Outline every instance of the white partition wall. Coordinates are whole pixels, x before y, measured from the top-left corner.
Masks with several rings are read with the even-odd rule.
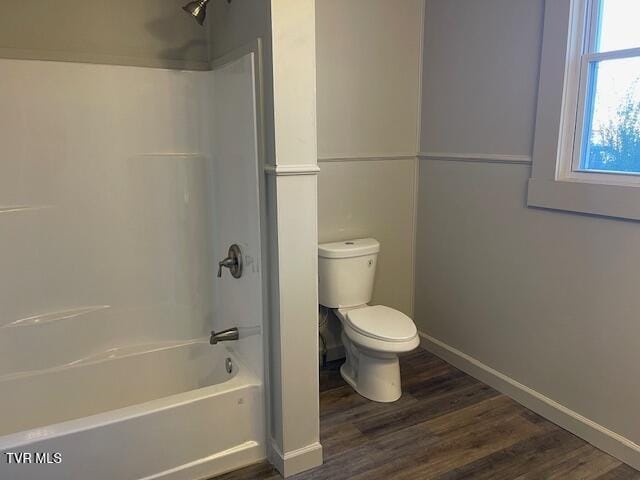
[[[318,342],[317,327],[317,172],[315,92],[315,0],[273,0],[271,6],[273,77],[274,165],[268,166],[270,195],[269,210],[272,276],[272,324],[271,350],[272,444],[271,460],[285,477],[322,464],[322,448],[319,442]]]
[[[230,6],[224,2],[212,3],[211,48],[214,63],[252,47],[259,38],[262,46],[261,69],[258,76],[261,96],[264,155],[267,175],[265,180],[266,208],[266,238],[264,267],[268,269],[268,333],[269,425],[270,459],[285,477],[316,466],[322,462],[322,450],[319,441],[319,423],[317,349],[317,175],[315,64],[315,2],[311,0],[235,0]]]

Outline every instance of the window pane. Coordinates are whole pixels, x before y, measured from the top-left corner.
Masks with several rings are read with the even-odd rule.
[[[580,163],[580,169],[640,173],[640,57],[610,60],[592,64],[591,83],[586,101],[585,127],[583,151],[583,156]]]
[[[600,0],[601,2],[599,21],[599,44],[596,50],[601,52],[640,47],[640,27],[637,22],[640,17],[640,0]]]

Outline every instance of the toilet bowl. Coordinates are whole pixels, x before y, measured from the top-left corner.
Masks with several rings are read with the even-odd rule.
[[[341,367],[341,374],[345,381],[364,397],[380,402],[392,402],[401,398],[401,381],[398,354],[411,351],[419,345],[417,330],[412,320],[401,312],[385,306],[365,306],[348,309],[336,309],[335,313],[341,321],[343,326],[342,340],[345,347],[346,361]]]
[[[343,325],[342,340],[345,347],[346,359],[340,370],[345,381],[365,398],[380,402],[392,402],[401,398],[401,381],[398,354],[416,349],[420,342],[414,322],[406,315],[392,308],[380,305],[370,306],[378,253],[381,247],[375,239],[368,238],[319,244],[319,292],[320,304],[332,309]]]

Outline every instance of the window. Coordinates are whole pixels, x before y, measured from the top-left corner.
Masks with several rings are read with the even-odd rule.
[[[581,212],[640,220],[640,30],[636,21],[640,16],[640,0],[555,0],[546,4],[532,175],[529,184],[528,205],[532,206]]]
[[[637,20],[640,16],[640,2],[636,0],[592,0],[587,10],[584,49],[580,59],[580,90],[572,170],[579,172],[590,172],[640,174],[640,29],[637,25]]]

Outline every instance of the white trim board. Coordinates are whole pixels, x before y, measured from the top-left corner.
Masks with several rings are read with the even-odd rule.
[[[441,152],[420,152],[416,156],[422,160],[433,160],[450,161],[467,162],[490,163],[521,164],[532,164],[532,157],[529,155],[489,154],[485,153],[463,153]]]
[[[301,164],[297,165],[265,165],[264,170],[268,175],[283,176],[312,175],[316,175],[320,172],[320,168],[315,164]]]
[[[270,461],[281,474],[285,478],[286,478],[301,472],[306,471],[321,465],[323,461],[322,448],[320,443],[314,443],[293,451],[288,452],[284,454],[280,451],[275,440],[271,439]]]
[[[508,396],[524,406],[537,413],[583,439],[589,443],[635,468],[640,470],[640,446],[630,440],[579,414],[562,405],[550,398],[522,384],[502,373],[486,365],[474,358],[423,332],[419,332],[421,341],[420,346],[451,364]]]
[[[416,151],[421,151],[422,126],[423,122],[422,116],[423,106],[423,83],[424,63],[425,47],[426,5],[426,0],[421,0],[420,5],[420,39],[418,63],[418,86],[416,112],[417,116],[416,129]]]
[[[366,161],[379,161],[408,160],[417,158],[423,160],[432,160],[485,163],[526,164],[528,165],[532,163],[532,159],[530,155],[493,154],[483,153],[434,152],[433,152],[421,152],[417,153],[379,154],[362,154],[327,156],[318,156],[318,163]]]
[[[411,288],[410,295],[411,299],[410,310],[410,318],[415,318],[416,304],[416,289],[417,265],[418,241],[417,243],[419,217],[418,213],[420,200],[419,196],[420,192],[420,161],[416,156],[413,163],[414,176],[413,189],[412,215],[411,250]]]
[[[415,159],[417,155],[414,153],[393,153],[389,154],[362,154],[326,156],[318,156],[318,162],[328,163],[333,162],[342,162],[365,161],[377,161],[400,160]]]

